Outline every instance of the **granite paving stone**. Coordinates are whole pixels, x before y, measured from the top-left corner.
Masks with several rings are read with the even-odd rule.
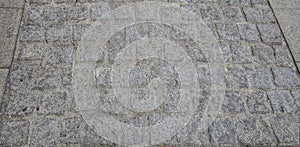
[[[57,126],[57,120],[53,118],[49,118],[43,117],[44,118],[39,118],[33,122],[33,129],[32,131],[30,145],[35,146],[53,146],[57,144],[56,138]]]
[[[25,145],[28,143],[29,131],[29,122],[27,121],[19,121],[15,122],[0,122],[1,128],[0,136],[1,134],[0,141],[0,145],[3,146],[20,146]]]
[[[300,81],[297,39],[299,35],[298,26],[299,2],[295,0],[282,1],[276,0],[107,0],[0,0],[0,134],[0,146],[211,146],[299,146]]]

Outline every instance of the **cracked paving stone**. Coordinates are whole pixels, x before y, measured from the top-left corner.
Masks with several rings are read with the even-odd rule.
[[[261,34],[261,35],[263,42],[270,43],[282,43],[282,36],[279,28],[277,24],[258,24],[258,28]]]
[[[26,145],[28,141],[29,133],[29,122],[25,121],[21,121],[17,122],[0,122],[1,131],[0,132],[0,145],[3,146],[19,146]]]
[[[216,24],[220,38],[223,40],[228,41],[236,41],[240,39],[239,35],[238,30],[235,24],[223,24],[219,23],[217,24]]]
[[[237,125],[237,132],[239,141],[244,144],[259,145],[274,145],[277,143],[274,135],[272,132],[271,128],[262,120],[254,118],[241,118],[243,119],[239,119]]]
[[[244,113],[245,111],[244,103],[246,95],[246,93],[245,92],[235,91],[227,91],[226,90],[225,95],[222,108],[223,112],[229,114],[237,114]]]
[[[273,48],[270,47],[266,45],[255,45],[251,48],[253,49],[253,54],[254,62],[264,65],[269,64],[273,64],[275,61],[274,51]]]
[[[248,88],[248,83],[247,78],[245,74],[245,69],[243,67],[235,66],[233,67],[227,67],[225,71],[226,75],[225,76],[225,82],[227,87],[234,88]]]
[[[252,62],[252,55],[251,46],[243,45],[232,45],[231,47],[232,57],[233,63],[240,64],[248,64]]]
[[[249,41],[260,41],[259,33],[256,27],[256,25],[252,24],[238,24],[238,28],[240,33],[241,38],[244,40]]]
[[[298,113],[299,111],[300,106],[299,101],[299,97],[293,97],[290,92],[291,91],[285,90],[277,90],[275,91],[271,91],[267,92],[267,93],[272,105],[273,111],[277,113]]]
[[[268,101],[266,93],[262,91],[251,91],[247,97],[247,104],[249,112],[253,114],[266,114],[271,112],[271,107]]]
[[[270,89],[273,85],[273,78],[272,73],[270,69],[271,68],[265,67],[257,66],[252,68],[251,68],[247,70],[247,74],[249,79],[249,87],[252,88],[266,89]]]
[[[288,143],[294,145],[299,145],[299,123],[296,123],[300,121],[298,120],[300,119],[296,120],[298,118],[294,118],[287,116],[283,116],[285,117],[273,117],[269,118],[269,120],[276,136],[277,137],[279,142],[282,143]]]
[[[300,85],[300,80],[299,75],[294,69],[286,67],[273,67],[272,70],[274,74],[275,82],[275,84],[279,87],[296,87]]]
[[[30,144],[34,146],[55,146],[57,142],[56,141],[57,122],[56,119],[52,118],[40,118],[33,122],[33,127]]]
[[[235,124],[235,120],[230,118],[217,118],[216,120],[212,120],[213,122],[211,126],[209,127],[209,131],[211,135],[211,139],[212,143],[223,144],[236,144],[237,142],[236,137]]]

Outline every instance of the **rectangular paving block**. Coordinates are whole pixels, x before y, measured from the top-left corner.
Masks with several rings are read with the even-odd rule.
[[[1,35],[0,42],[0,67],[10,67],[11,62],[13,57],[13,53],[16,41],[17,29],[18,31],[19,24],[21,17],[21,13],[22,15],[21,9],[7,8],[0,8],[0,37]]]

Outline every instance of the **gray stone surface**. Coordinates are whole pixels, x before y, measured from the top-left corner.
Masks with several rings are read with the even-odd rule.
[[[274,67],[273,69],[272,67],[273,74],[274,72],[275,84],[279,87],[295,87],[300,85],[300,81],[299,74],[298,72],[291,68],[285,67]]]
[[[237,132],[239,141],[244,144],[261,145],[273,145],[277,144],[276,138],[275,137],[270,126],[266,124],[263,120],[255,118],[249,117],[251,118],[240,118],[237,123]]]
[[[1,127],[0,136],[0,145],[3,146],[19,146],[26,145],[28,141],[29,133],[29,122],[25,121],[11,122],[6,122],[4,121],[0,123]]]
[[[255,25],[251,24],[238,24],[238,30],[239,28],[240,35],[243,40],[250,41],[258,41],[260,40],[259,33]]]
[[[33,122],[32,126],[33,125],[31,138],[30,145],[35,146],[55,146],[57,142],[56,141],[57,124],[57,120],[53,118],[49,118],[43,117],[44,118],[40,118]]]
[[[243,67],[237,66],[233,66],[235,67],[228,67],[225,72],[226,72],[225,78],[225,82],[227,87],[236,88],[248,88],[248,83],[247,78],[245,74],[245,69]]]
[[[253,114],[266,114],[271,112],[271,107],[269,101],[268,101],[266,93],[262,91],[251,91],[247,97],[247,104],[249,112]]]
[[[7,81],[7,78],[9,71],[8,69],[0,69],[0,95],[1,99],[4,93]]]
[[[277,138],[280,143],[288,143],[294,145],[300,144],[299,143],[299,124],[296,119],[300,119],[288,116],[283,116],[285,117],[274,117],[269,119],[271,125]]]
[[[243,45],[232,45],[231,48],[232,55],[232,59],[233,63],[238,64],[248,64],[252,62],[252,53],[251,46]]]
[[[0,67],[10,67],[12,61],[14,49],[15,49],[15,46],[17,35],[18,30],[21,17],[21,9],[5,8],[0,8],[0,20],[1,18],[0,25],[0,36],[1,34],[0,43]],[[1,6],[1,1],[0,4]]]
[[[281,43],[283,38],[282,39],[282,35],[279,28],[276,24],[260,24],[259,23],[258,28],[261,34],[263,42],[270,43]]]
[[[300,106],[299,105],[299,97],[292,96],[290,92],[291,91],[285,90],[278,90],[276,91],[270,91],[267,93],[272,105],[272,107],[275,113],[298,113],[299,111]]]
[[[98,131],[102,129],[110,133],[107,125],[117,128],[115,121],[101,127],[86,124],[84,114],[92,111],[81,111],[79,106],[87,101],[85,108],[97,107],[97,113],[129,126],[154,128],[163,129],[161,133],[151,136],[151,140],[156,137],[160,139],[170,131],[179,127],[173,128],[168,126],[180,124],[180,121],[170,122],[164,127],[157,126],[172,116],[183,113],[185,117],[188,112],[178,112],[179,108],[188,109],[194,104],[196,112],[183,128],[156,146],[275,146],[299,146],[299,116],[300,80],[290,50],[299,65],[298,54],[298,35],[298,8],[296,0],[282,1],[272,0],[157,0],[145,3],[141,0],[26,0],[0,0],[0,35],[0,60],[13,59],[13,53],[15,49],[13,64],[0,68],[1,119],[0,124],[0,146],[122,146]],[[167,87],[161,95],[164,101],[151,111],[138,112],[122,103],[111,78],[113,72],[121,72],[112,66],[120,58],[118,53],[129,51],[124,49],[127,46],[134,48],[128,54],[136,53],[130,74],[121,75],[129,79],[128,84],[135,87],[130,89],[131,102],[145,100],[151,96],[148,88],[150,81],[159,85],[153,89],[161,90],[163,85]],[[128,134],[128,127],[118,132],[110,132],[114,135],[119,135],[123,141],[141,142],[143,137],[133,134]],[[187,104],[187,100],[182,98],[195,91],[183,82],[193,76],[200,85],[192,88],[199,90],[199,95],[192,96],[192,104]],[[209,104],[211,110],[219,108],[218,112],[209,112],[209,124],[204,123],[206,108]],[[83,41],[81,37],[92,24],[96,24],[93,35],[86,35]],[[181,57],[187,55],[190,62],[179,66],[187,68],[183,71],[175,66],[183,61]],[[209,37],[203,29],[204,23],[217,40],[204,40]],[[274,1],[277,1],[274,11],[279,22],[276,22],[271,7]],[[159,57],[145,60],[139,56],[146,57],[150,54]],[[2,97],[5,83],[7,83],[4,96]],[[86,80],[82,77],[90,75],[90,79]],[[152,39],[148,44],[140,43]],[[87,90],[76,90],[81,86]],[[92,97],[94,92],[98,94],[96,98]],[[105,30],[96,32],[104,26]],[[90,67],[91,71],[81,69]],[[140,107],[149,107],[147,103]],[[79,75],[73,74],[81,70]],[[105,121],[106,117],[98,120]],[[84,63],[77,65],[78,61]],[[18,23],[22,17],[22,23]],[[213,80],[210,76],[216,76]]]
[[[24,6],[25,0],[1,0],[0,3],[0,7],[6,7],[13,8],[11,7],[16,8],[22,8]]]
[[[211,135],[211,142],[215,144],[235,144],[237,143],[235,125],[235,120],[230,118],[217,118],[209,128],[209,131]]]
[[[270,69],[270,68],[262,66],[258,66],[251,68],[247,70],[247,76],[248,74],[250,88],[268,89],[272,88],[273,84],[273,78],[272,73]]]
[[[243,113],[245,112],[244,101],[245,103],[246,94],[245,92],[235,91],[227,91],[226,90],[225,95],[222,108],[223,112],[229,114],[238,114]]]
[[[237,27],[235,26],[237,25],[231,24],[217,24],[217,27],[220,38],[226,41],[236,41],[240,39]]]
[[[274,53],[275,55],[273,48],[270,47],[265,45],[254,45],[253,48],[253,54],[254,62],[255,62],[262,65],[273,64],[275,61]]]

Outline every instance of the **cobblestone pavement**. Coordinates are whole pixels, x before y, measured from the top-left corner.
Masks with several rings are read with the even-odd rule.
[[[298,20],[289,21],[284,18],[284,11],[291,10],[298,16],[300,5],[294,0],[292,5],[275,0],[156,0],[149,1],[139,0],[0,0],[0,100],[1,108],[0,119],[0,146],[94,146],[116,146],[120,145],[135,146],[161,146],[187,146],[226,145],[230,146],[259,145],[274,146],[278,145],[299,146],[300,97],[299,54],[299,35],[289,31],[290,27],[300,30]],[[292,9],[286,9],[285,6],[296,7]]]

